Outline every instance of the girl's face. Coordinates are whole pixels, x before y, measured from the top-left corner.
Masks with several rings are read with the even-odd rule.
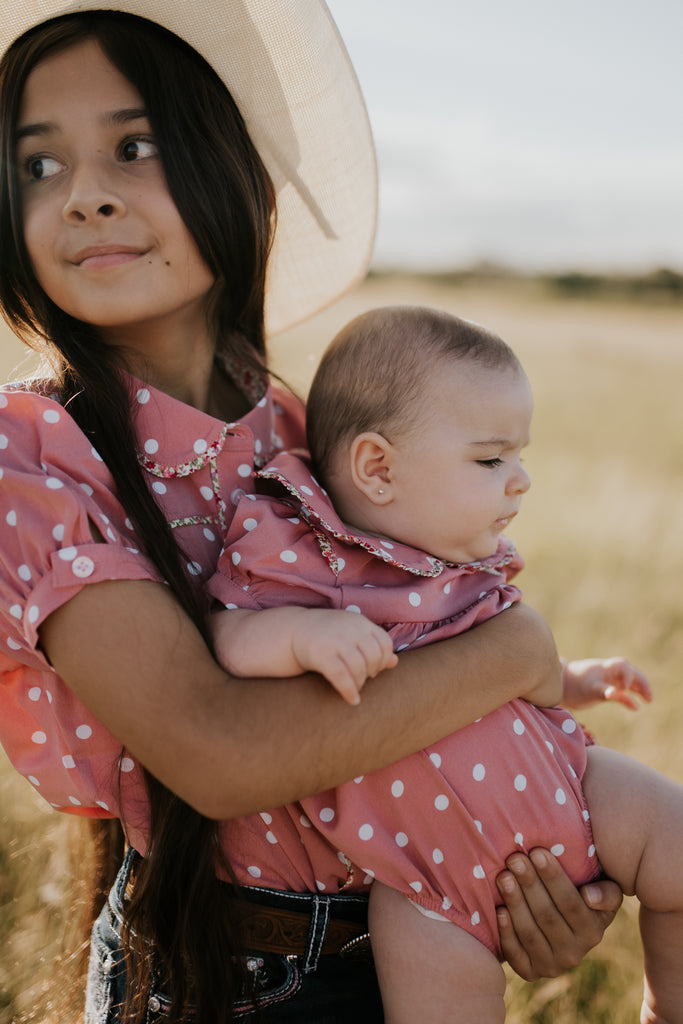
[[[95,40],[87,40],[41,61],[28,76],[22,99],[17,128],[17,164],[21,182],[25,241],[39,283],[52,301],[73,317],[98,327],[106,341],[143,345],[156,328],[166,333],[207,331],[206,305],[214,280],[169,193],[143,102],[133,85],[110,63]]]
[[[524,373],[516,369],[489,369],[463,361],[439,363],[427,386],[423,422],[392,444],[390,495],[394,500],[382,509],[382,515],[393,519],[381,526],[386,534],[452,563],[472,562],[495,553],[500,535],[518,511],[522,497],[530,485],[530,478],[521,463],[522,450],[528,445],[533,403],[530,386]]]

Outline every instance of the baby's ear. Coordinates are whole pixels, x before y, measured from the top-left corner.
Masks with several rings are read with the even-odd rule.
[[[393,498],[393,446],[378,432],[365,432],[355,437],[350,447],[349,458],[351,477],[356,488],[375,504],[379,505],[388,504]]]

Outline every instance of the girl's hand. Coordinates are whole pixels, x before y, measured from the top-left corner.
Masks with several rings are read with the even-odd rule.
[[[614,701],[622,704],[631,710],[637,710],[640,705],[638,698],[649,703],[652,699],[651,688],[644,674],[620,656],[607,659],[587,659],[563,663],[563,692],[562,705],[572,709],[583,709],[604,701]]]
[[[507,861],[507,869],[498,876],[497,882],[505,907],[498,907],[498,926],[503,955],[513,970],[526,981],[555,977],[578,964],[590,949],[599,943],[621,904],[622,894],[616,883],[608,880],[594,881],[577,890],[554,856],[547,851],[536,849],[528,857],[520,853],[513,854]]]
[[[373,678],[382,670],[397,666],[398,660],[388,633],[361,614],[342,610],[303,608],[291,637],[292,654],[302,671],[314,671],[322,674],[348,704],[357,705],[360,701],[360,691],[367,679]]]

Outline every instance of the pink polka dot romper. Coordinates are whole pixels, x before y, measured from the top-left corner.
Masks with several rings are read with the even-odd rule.
[[[456,922],[500,956],[495,914],[499,898],[494,880],[510,852],[541,846],[552,849],[574,882],[583,883],[599,872],[581,780],[586,764],[586,735],[571,715],[561,708],[538,709],[520,699],[514,701],[410,758],[284,809],[231,823],[234,863],[242,880],[296,889],[301,858],[293,838],[306,848],[319,890],[358,889],[376,879],[405,894],[424,911]],[[495,556],[470,565],[452,565],[401,544],[357,533],[341,521],[304,461],[284,452],[259,474],[264,491],[239,503],[209,591],[228,607],[262,608],[288,604],[358,610],[390,631],[396,651],[457,634],[507,608],[521,593],[509,581],[522,564],[512,545],[503,538]],[[268,840],[259,861],[246,861],[258,833]]]
[[[124,816],[130,840],[142,854],[146,848],[147,802],[141,770],[133,757],[77,699],[48,663],[39,645],[39,627],[50,614],[86,586],[104,580],[158,580],[157,570],[140,551],[132,526],[118,500],[108,468],[55,395],[37,385],[11,385],[0,390],[0,486],[2,527],[0,546],[0,741],[14,766],[53,807],[76,814],[101,817]],[[187,577],[200,589],[215,570],[223,534],[238,501],[253,488],[253,470],[285,445],[300,444],[303,430],[301,405],[289,396],[254,383],[232,366],[228,368],[254,406],[239,423],[225,424],[130,377],[141,460],[148,475],[150,487],[187,553]]]

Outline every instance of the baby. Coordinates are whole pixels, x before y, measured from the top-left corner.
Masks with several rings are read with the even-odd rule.
[[[393,666],[396,652],[460,632],[509,607],[521,594],[511,581],[522,561],[503,535],[530,483],[520,457],[529,440],[533,401],[528,381],[510,346],[478,325],[425,309],[391,308],[364,314],[342,330],[323,357],[308,401],[308,433],[315,476],[305,458],[286,453],[260,471],[261,493],[244,499],[236,512],[211,591],[228,609],[213,620],[217,656],[234,674],[284,676],[317,670],[353,704],[365,679]],[[641,1024],[683,1022],[683,886],[676,870],[683,837],[683,789],[637,762],[593,744],[559,700],[577,708],[603,698],[633,704],[632,692],[649,699],[648,682],[622,658],[564,663],[561,692],[529,692],[417,755],[301,803],[307,822],[300,839],[316,853],[314,834],[321,834],[344,855],[350,886],[358,885],[357,873],[373,880],[370,904],[371,936],[388,1024],[451,1021],[454,1004],[467,1024],[504,1021],[504,980],[496,929],[496,875],[513,849],[551,848],[577,885],[604,872],[640,899],[646,982]],[[335,871],[320,859],[320,886],[334,887]]]

